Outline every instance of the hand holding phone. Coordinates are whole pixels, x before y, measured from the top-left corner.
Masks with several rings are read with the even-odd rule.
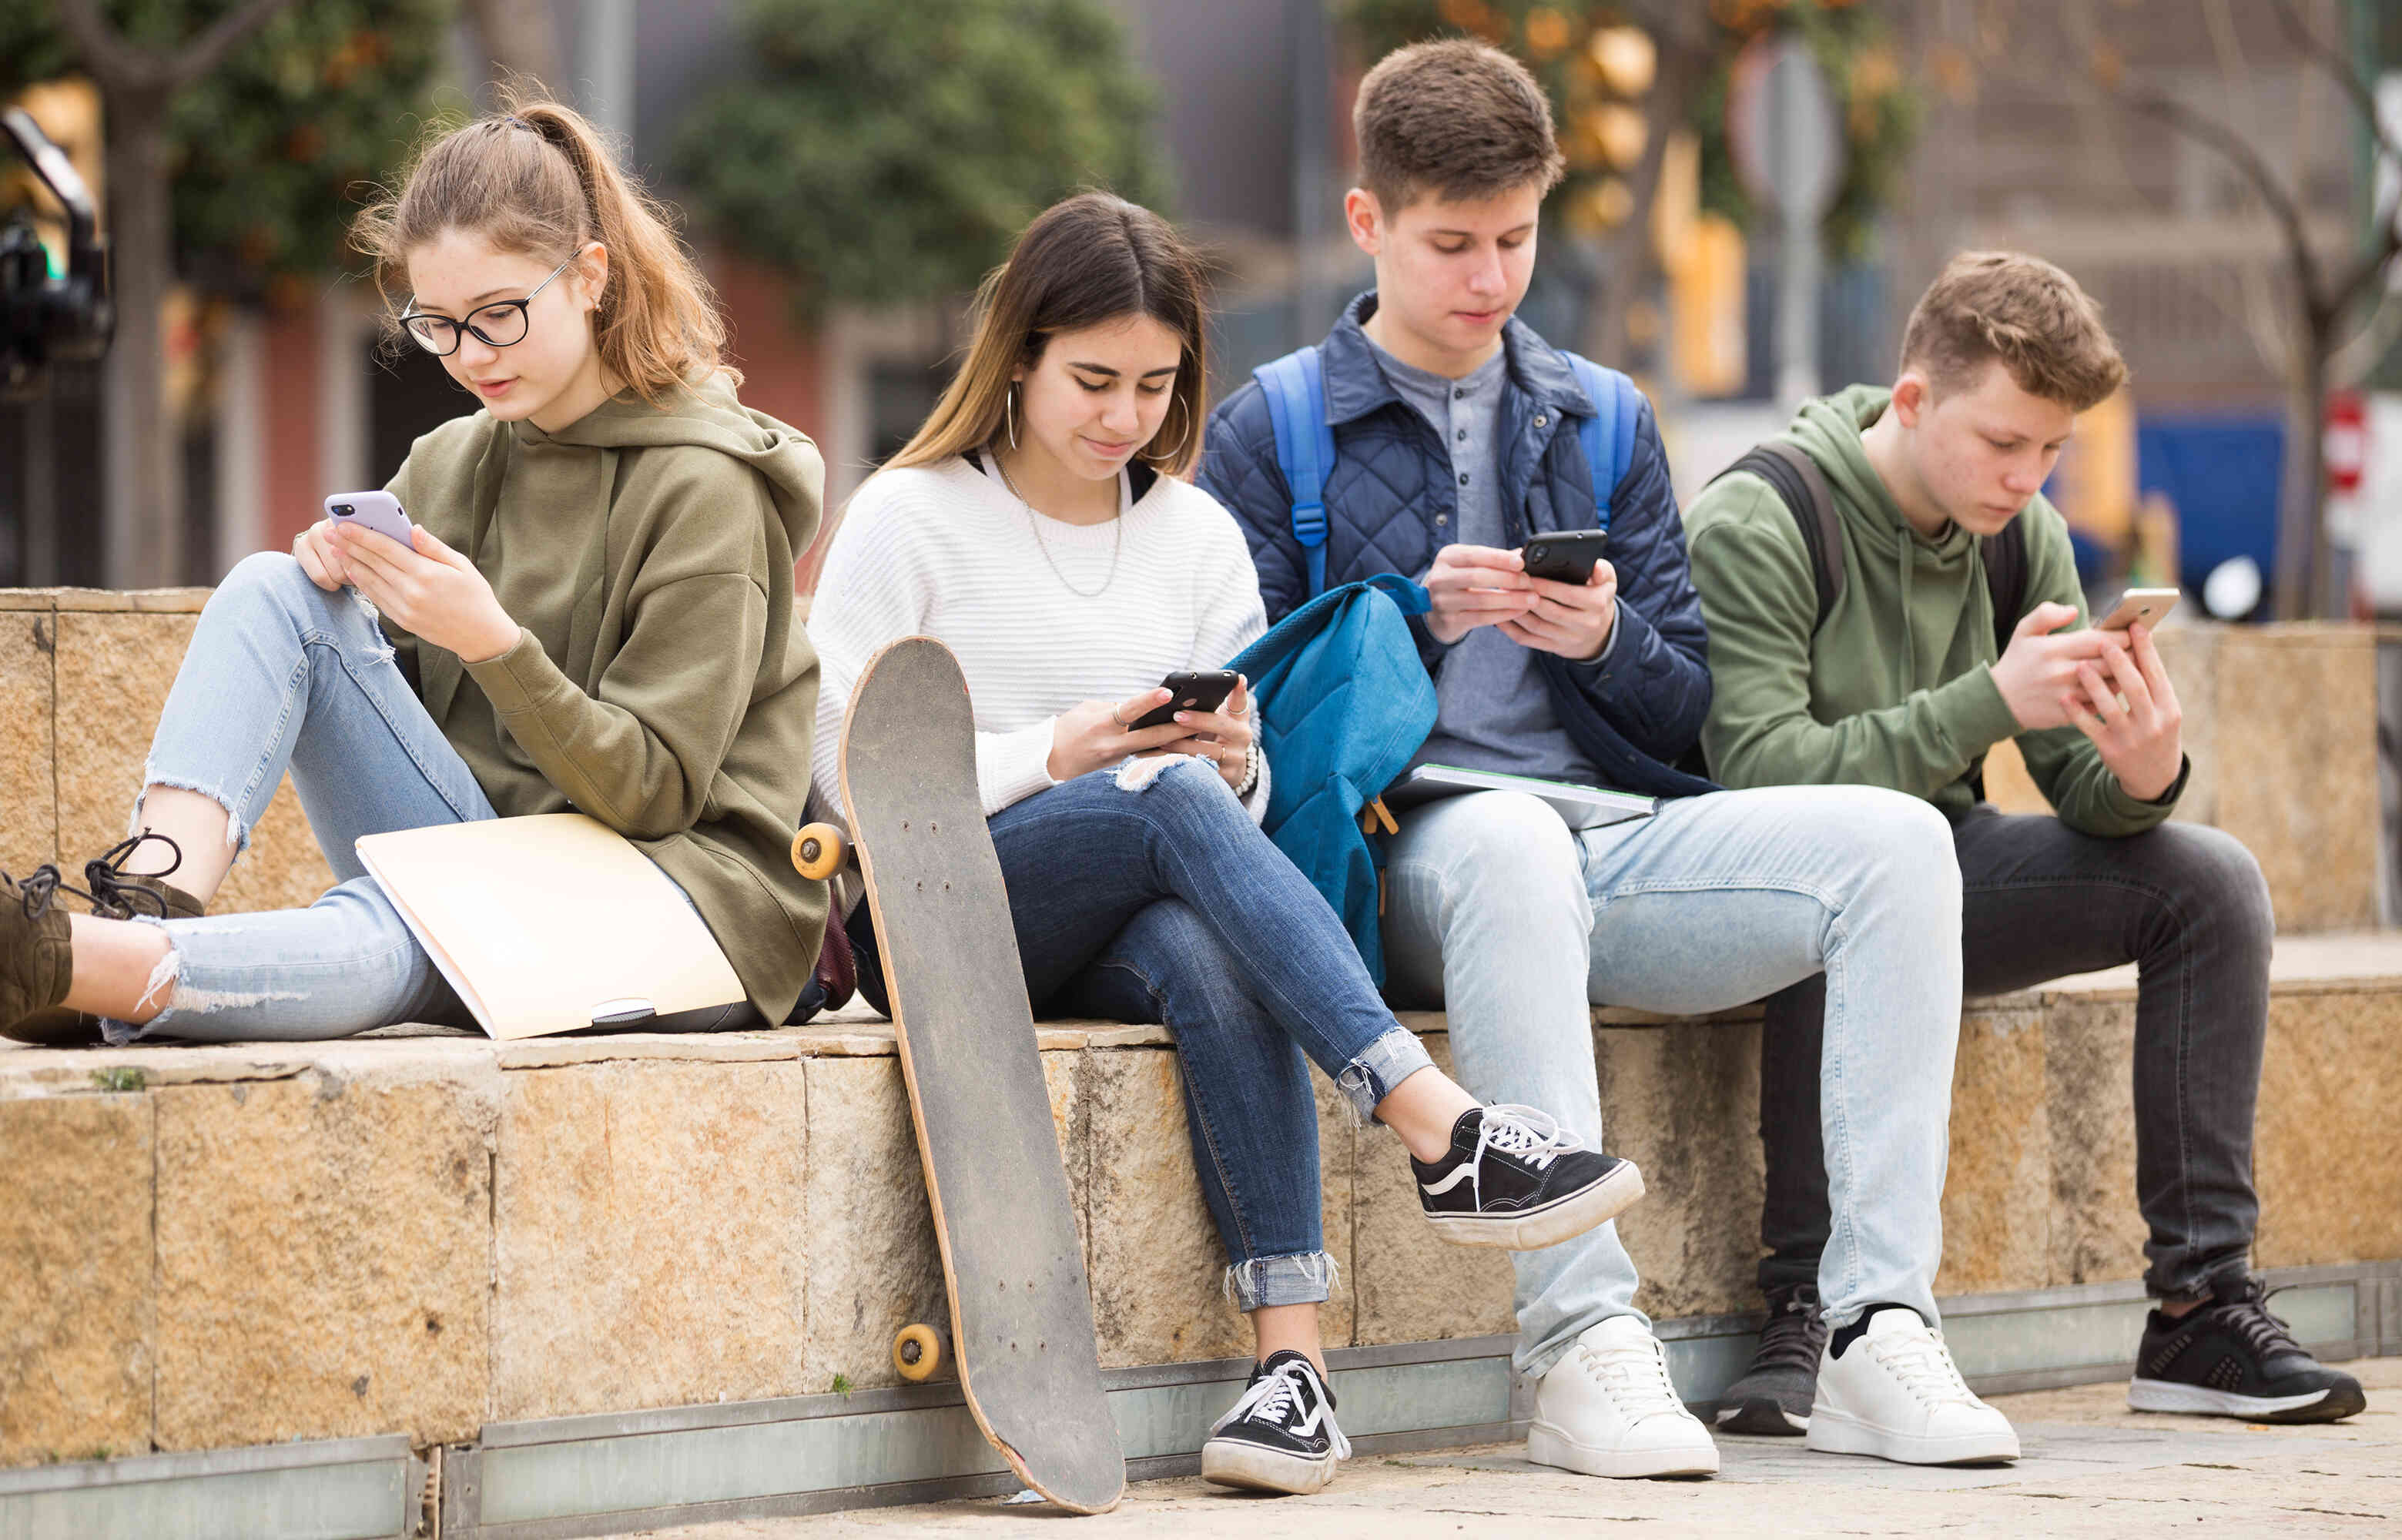
[[[413,527],[396,498],[382,490],[335,494],[324,500],[327,519],[337,526],[349,524],[379,532],[405,547],[413,548]]]
[[[1238,676],[1232,670],[1172,672],[1164,679],[1161,687],[1170,692],[1168,700],[1132,722],[1129,730],[1137,731],[1170,724],[1178,712],[1215,712],[1235,688]]]
[[[1605,556],[1608,538],[1606,530],[1591,529],[1541,534],[1530,538],[1523,549],[1524,570],[1529,576],[1576,584],[1590,583],[1595,564]]]
[[[2173,610],[2180,598],[2180,591],[2173,587],[2159,588],[2131,588],[2125,591],[2118,604],[2103,618],[2095,623],[2095,630],[2123,631],[2133,625],[2140,622],[2148,628],[2157,628],[2159,621]]]

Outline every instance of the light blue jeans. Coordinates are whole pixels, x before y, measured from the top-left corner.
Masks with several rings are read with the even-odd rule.
[[[173,948],[150,982],[152,998],[164,992],[167,1006],[146,1024],[104,1024],[112,1042],[152,1037],[210,1041],[322,1039],[412,1020],[473,1024],[472,1018],[357,857],[354,841],[366,834],[494,818],[485,792],[411,690],[369,605],[350,588],[328,594],[311,582],[290,554],[262,552],[242,561],[205,606],[155,733],[145,781],[206,794],[228,811],[228,841],[242,850],[287,770],[338,885],[307,909],[162,921]],[[710,1021],[653,1024],[701,1028],[728,1014],[757,1020],[748,1005],[709,1011]],[[138,802],[129,832],[144,825]]]
[[[1734,791],[1663,803],[1655,818],[1575,833],[1544,804],[1519,792],[1477,792],[1412,809],[1387,850],[1385,933],[1389,993],[1399,1004],[1446,1007],[1456,1078],[1480,1099],[1541,1105],[1598,1148],[1602,1134],[1590,1004],[1612,1004],[1685,1015],[1742,1005],[1823,970],[1828,979],[1821,1116],[1834,1224],[1820,1267],[1821,1299],[1839,1327],[1873,1300],[1912,1305],[1933,1323],[1951,1085],[1961,1006],[1961,885],[1950,826],[1926,802],[1873,787],[1797,787]],[[1637,1275],[1612,1223],[1548,1250],[1514,1254],[1520,1370],[1540,1376],[1587,1327],[1610,1315],[1634,1314]]]

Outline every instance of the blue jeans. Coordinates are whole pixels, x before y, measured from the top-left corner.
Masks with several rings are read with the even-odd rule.
[[[1934,1322],[1950,1092],[1961,1004],[1961,885],[1949,826],[1926,802],[1877,788],[1799,787],[1726,792],[1664,803],[1655,818],[1575,833],[1543,803],[1516,792],[1475,792],[1412,810],[1388,847],[1385,943],[1397,1000],[1447,1006],[1456,1075],[1481,1099],[1540,1104],[1596,1147],[1602,1137],[1590,1005],[1608,1003],[1683,1015],[1742,1005],[1822,970],[1828,978],[1821,1124],[1834,1222],[1818,1273],[1830,1320],[1844,1326],[1873,1300],[1910,1304]],[[1583,1330],[1608,1315],[1636,1315],[1636,1272],[1611,1223],[1549,1250],[1515,1255],[1520,1369],[1543,1374]]]
[[[166,1008],[142,1027],[106,1023],[112,1041],[159,1036],[204,1042],[332,1038],[408,1020],[472,1024],[472,1018],[357,857],[355,840],[373,833],[494,818],[484,791],[412,692],[371,609],[353,590],[319,590],[289,554],[261,553],[243,559],[209,598],[156,729],[145,781],[205,794],[228,812],[228,840],[241,851],[287,770],[338,885],[307,909],[162,921],[173,948],[150,985],[166,993]],[[747,1005],[707,1012],[712,1020],[726,1012],[757,1018]],[[131,832],[143,827],[137,802]]]
[[[1386,1008],[1345,929],[1318,892],[1260,831],[1221,777],[1197,760],[1174,763],[1141,790],[1121,790],[1111,771],[1095,771],[1015,804],[990,819],[1031,1000],[1038,1010],[1168,1025],[1180,1057],[1194,1154],[1206,1199],[1233,1264],[1228,1280],[1240,1310],[1324,1300],[1332,1287],[1331,1259],[1323,1249],[1315,1104],[1305,1056],[1332,1078],[1362,1119],[1402,1079],[1431,1064],[1421,1044]]]

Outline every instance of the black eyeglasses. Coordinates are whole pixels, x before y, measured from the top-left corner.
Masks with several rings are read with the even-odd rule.
[[[401,317],[400,323],[410,337],[427,351],[441,357],[457,351],[462,329],[495,349],[522,341],[530,330],[529,306],[536,296],[578,258],[580,251],[563,262],[522,299],[494,302],[476,309],[463,322],[436,314],[410,311]]]

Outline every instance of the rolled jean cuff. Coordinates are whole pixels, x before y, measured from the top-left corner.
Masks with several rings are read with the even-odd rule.
[[[1401,1082],[1419,1070],[1432,1067],[1432,1062],[1416,1035],[1397,1024],[1349,1062],[1336,1078],[1335,1081],[1361,1122],[1374,1121],[1374,1109]]]
[[[1245,1314],[1263,1307],[1320,1303],[1330,1297],[1339,1268],[1330,1253],[1321,1251],[1254,1258],[1227,1267],[1223,1292]]]

